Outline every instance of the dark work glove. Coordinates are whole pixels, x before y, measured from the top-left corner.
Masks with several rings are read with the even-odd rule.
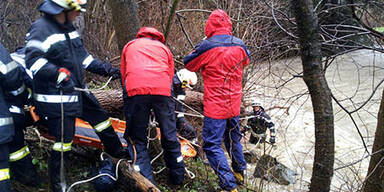
[[[70,92],[74,91],[75,85],[73,81],[71,80],[73,79],[68,79],[68,80],[61,83],[57,85],[57,87],[65,92]]]
[[[275,143],[275,136],[270,136],[270,143],[273,144]]]
[[[116,68],[112,68],[109,73],[109,76],[112,76],[112,80],[118,79],[122,78],[121,77],[120,69]]]
[[[246,127],[245,125],[241,131],[242,134],[244,134],[252,128],[248,125],[246,125]]]

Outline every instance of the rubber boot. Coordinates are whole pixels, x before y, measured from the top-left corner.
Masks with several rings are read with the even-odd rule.
[[[116,158],[124,158],[129,159],[129,155],[128,151],[124,149],[121,142],[113,128],[111,126],[100,132],[96,134],[99,136],[99,137],[105,148],[105,151],[112,156]]]

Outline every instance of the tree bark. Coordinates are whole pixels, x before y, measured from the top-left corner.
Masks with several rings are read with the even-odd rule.
[[[315,125],[315,154],[310,189],[311,192],[321,192],[330,191],[331,180],[333,175],[334,153],[334,123],[331,93],[326,81],[325,76],[321,62],[321,46],[319,42],[319,28],[317,15],[314,13],[312,0],[293,0],[291,1],[295,17],[297,22],[303,69],[303,78],[309,90],[313,106]]]
[[[125,161],[121,161],[119,165],[119,171],[121,172],[122,176],[119,177],[119,183],[118,188],[124,191],[128,188],[132,187],[136,187],[139,191],[148,192],[160,192],[160,190],[146,178],[140,174],[140,172],[134,170],[133,166],[129,163]],[[116,165],[118,161],[118,159],[112,158],[113,163]]]
[[[384,150],[384,91],[383,89],[381,104],[380,106],[377,121],[378,119],[377,127],[375,135],[374,143],[372,149],[372,155],[369,166],[367,174],[367,176],[365,184],[363,187],[363,192],[384,192],[384,160],[383,162],[384,156],[384,151],[379,152],[379,150]]]
[[[138,6],[136,0],[110,0],[108,1],[107,1],[112,10],[112,16],[113,24],[115,29],[118,42],[118,46],[120,50],[121,53],[126,43],[135,38],[140,26],[138,15]]]
[[[122,115],[123,107],[122,91],[120,90],[94,90],[96,91],[92,91],[92,92],[98,100],[101,105],[111,116],[115,117],[120,118],[125,115]],[[198,111],[201,113],[203,112],[203,93],[198,92],[194,91],[186,91],[186,96],[185,103],[189,106]],[[188,112],[188,108],[184,107]]]

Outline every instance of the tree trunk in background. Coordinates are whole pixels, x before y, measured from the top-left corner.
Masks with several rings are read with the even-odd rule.
[[[109,0],[108,3],[112,10],[112,16],[113,24],[115,29],[118,42],[118,46],[120,50],[121,53],[126,43],[135,38],[140,26],[138,15],[138,6],[136,0]]]
[[[372,149],[372,154],[373,154],[371,158],[368,170],[365,184],[363,187],[363,191],[366,192],[384,192],[384,151],[383,151],[376,153],[376,152],[380,150],[384,150],[384,91],[383,91],[381,103],[379,111],[377,120],[378,120],[374,143]]]
[[[313,12],[313,4],[312,0],[292,0],[291,2],[297,23],[303,69],[303,78],[310,92],[313,107],[315,124],[315,154],[310,189],[311,192],[321,192],[330,191],[331,180],[333,175],[334,153],[334,123],[331,93],[326,81],[321,62],[321,46],[319,42],[319,28],[317,15]]]

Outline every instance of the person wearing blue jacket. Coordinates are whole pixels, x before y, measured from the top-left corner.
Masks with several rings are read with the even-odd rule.
[[[14,61],[16,61],[20,69],[20,73],[18,79],[22,81],[21,86],[14,90],[4,93],[5,99],[8,105],[11,114],[13,119],[15,130],[15,134],[9,146],[10,153],[9,157],[11,174],[11,179],[15,179],[21,183],[32,186],[40,186],[40,178],[33,164],[29,149],[25,142],[24,137],[24,131],[26,128],[26,120],[24,112],[24,105],[30,104],[31,99],[31,95],[28,89],[32,88],[32,76],[30,76],[25,68],[25,63],[24,59],[25,55],[25,48],[20,48],[10,55]]]
[[[112,126],[110,119],[95,97],[91,92],[78,91],[74,88],[85,88],[83,81],[83,69],[104,76],[120,77],[120,70],[112,67],[110,63],[100,61],[92,56],[84,47],[82,39],[72,23],[80,13],[85,11],[86,0],[46,0],[37,8],[44,14],[39,19],[32,24],[27,35],[26,54],[25,58],[27,68],[32,72],[33,78],[33,95],[36,112],[40,118],[40,123],[47,127],[50,135],[54,136],[56,139],[51,152],[51,156],[49,162],[49,172],[51,183],[52,191],[61,191],[67,187],[62,184],[60,177],[61,155],[62,151],[66,160],[70,150],[75,131],[75,118],[78,117],[90,123],[102,142],[107,152],[116,157],[123,157],[127,154]],[[64,127],[64,133],[62,136],[62,127]]]
[[[242,70],[249,62],[249,52],[243,41],[236,37],[232,36],[232,23],[230,18],[224,10],[216,10],[211,13],[206,23],[205,28],[206,39],[201,41],[195,48],[193,52],[186,56],[184,59],[185,68],[194,72],[201,71],[204,84],[204,99],[203,103],[204,107],[203,149],[212,168],[214,169],[220,180],[219,184],[221,188],[227,191],[237,191],[237,183],[242,183],[244,179],[243,176],[246,165],[240,141],[242,137],[240,131],[239,120],[242,92]],[[223,142],[232,161],[232,168],[231,170],[222,147]]]
[[[10,158],[9,153],[9,146],[13,139],[15,133],[13,121],[12,116],[9,110],[9,106],[5,99],[5,94],[7,94],[18,90],[22,86],[23,82],[21,78],[22,71],[18,64],[14,61],[12,59],[8,51],[0,43],[0,192],[10,192],[10,175],[9,162]]]

